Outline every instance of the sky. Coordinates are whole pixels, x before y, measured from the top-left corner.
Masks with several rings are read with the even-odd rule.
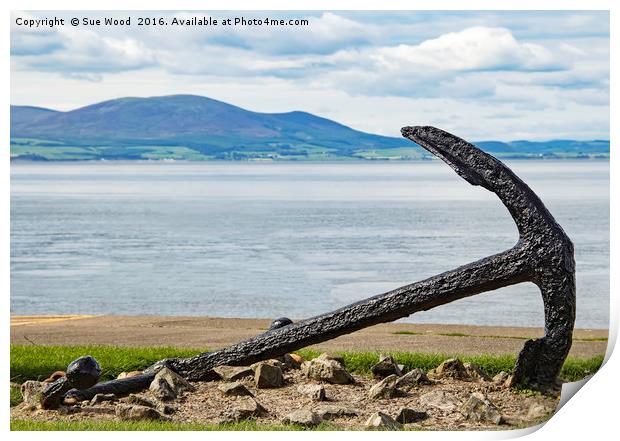
[[[35,12],[12,12],[11,37],[11,104],[30,105],[66,111],[101,101],[128,96],[156,96],[176,94],[197,94],[220,100],[254,111],[267,112],[307,111],[370,133],[398,136],[400,127],[407,125],[434,125],[471,140],[492,140],[609,139],[609,12],[566,11],[370,12],[338,11],[232,12]],[[307,26],[221,26],[221,19],[241,17],[249,18],[308,19]],[[131,26],[71,26],[69,19],[131,18]],[[18,19],[40,19],[54,17],[65,18],[65,26],[28,27],[17,23]],[[220,20],[219,26],[170,25],[175,16],[177,20],[210,17]],[[162,18],[168,25],[137,26],[139,17]]]

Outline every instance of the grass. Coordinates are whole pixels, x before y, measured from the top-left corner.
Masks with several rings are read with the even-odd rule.
[[[20,382],[31,379],[36,380],[42,380],[46,378],[53,372],[59,370],[64,370],[71,361],[81,356],[90,355],[97,359],[102,369],[102,380],[114,379],[120,373],[124,371],[140,370],[161,359],[176,357],[190,357],[204,351],[204,349],[192,349],[172,347],[150,347],[134,348],[111,346],[33,346],[11,345],[10,352],[10,373],[11,381]]]
[[[458,358],[462,361],[473,363],[480,367],[485,373],[491,377],[502,371],[510,372],[513,368],[516,361],[516,355],[504,355],[484,354],[472,356],[455,354],[402,352],[389,352],[399,364],[404,364],[407,371],[416,368],[420,368],[426,371],[436,368],[441,362],[449,358]],[[560,376],[564,380],[570,382],[579,380],[596,372],[600,367],[603,360],[603,355],[585,359],[569,357],[564,364]],[[378,362],[379,352],[334,352],[343,357],[348,370],[358,374],[370,374],[371,367]],[[307,360],[320,355],[318,351],[307,349],[296,351]]]
[[[64,370],[71,361],[83,355],[90,355],[96,358],[102,367],[102,380],[114,379],[120,372],[142,369],[161,359],[175,357],[191,357],[205,350],[169,347],[145,347],[141,348],[108,346],[33,346],[11,345],[10,370],[11,381],[22,382],[29,379],[42,380],[55,370]],[[455,354],[403,352],[390,352],[397,362],[405,365],[406,369],[420,368],[424,370],[433,369],[446,359],[456,357],[465,362],[476,363],[488,376],[493,376],[501,371],[510,371],[513,367],[516,359],[514,355],[494,355],[486,354],[467,356]],[[566,361],[561,372],[561,377],[566,381],[576,381],[596,372],[602,363],[603,355],[587,359],[580,359],[569,357]],[[369,374],[371,368],[378,360],[379,352],[334,352],[344,358],[347,369],[356,374]],[[304,349],[296,352],[307,360],[320,355],[318,350]]]
[[[260,431],[297,431],[308,430],[303,427],[294,425],[269,425],[259,424],[252,420],[227,424],[214,424],[210,425],[197,423],[183,423],[163,421],[47,421],[38,421],[15,419],[10,421],[10,429],[14,431]],[[339,430],[336,426],[327,423],[323,423],[312,429],[316,431]]]
[[[31,154],[40,156],[49,160],[69,160],[92,159],[99,157],[99,153],[96,148],[64,146],[32,145],[11,145],[10,150],[12,156],[26,155]]]
[[[12,407],[20,403],[21,403],[22,399],[20,388],[10,386],[10,406]]]
[[[604,341],[608,341],[608,338],[606,337],[595,337],[593,338],[575,338],[572,340],[577,341],[591,342]]]

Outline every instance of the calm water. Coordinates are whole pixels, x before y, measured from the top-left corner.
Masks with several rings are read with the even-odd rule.
[[[495,195],[466,183],[443,163],[177,163],[12,163],[11,167],[11,313],[20,314],[93,313],[226,316],[231,317],[309,317],[427,277],[511,247],[517,239],[516,227]],[[578,161],[513,161],[508,165],[538,193],[575,243],[578,287],[577,320],[578,327],[607,328],[609,316],[609,162]],[[405,321],[530,326],[542,326],[542,299],[533,284],[522,284],[469,298],[411,316]]]

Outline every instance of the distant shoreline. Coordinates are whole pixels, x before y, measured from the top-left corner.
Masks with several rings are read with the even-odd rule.
[[[285,163],[289,164],[294,163],[405,163],[411,162],[416,163],[442,162],[439,158],[416,159],[371,159],[339,158],[319,160],[315,159],[307,160],[267,159],[237,159],[239,160],[207,159],[194,160],[188,159],[128,159],[124,158],[112,159],[101,158],[99,159],[34,159],[26,157],[16,156],[10,158],[11,163],[100,163],[104,162],[119,163],[154,163],[158,164],[165,163]],[[586,158],[580,157],[508,157],[493,155],[498,159],[504,161],[571,161],[586,162],[593,161],[610,162],[610,156],[602,157],[590,157]]]

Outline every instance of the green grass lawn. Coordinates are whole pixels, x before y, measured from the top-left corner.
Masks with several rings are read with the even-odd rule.
[[[10,354],[10,371],[11,381],[20,382],[31,379],[42,380],[46,378],[53,372],[59,370],[64,370],[71,361],[81,356],[90,355],[97,359],[102,369],[101,380],[109,380],[114,378],[124,371],[141,370],[157,361],[165,358],[180,357],[190,357],[206,350],[169,347],[152,347],[134,348],[111,346],[33,346],[11,345]]]
[[[190,357],[206,350],[169,347],[145,347],[141,348],[109,346],[37,346],[11,345],[10,364],[11,381],[20,382],[30,379],[42,380],[55,370],[64,370],[71,361],[83,355],[91,355],[97,359],[102,369],[102,380],[114,379],[120,372],[142,369],[161,359],[175,357]],[[516,359],[514,355],[485,355],[467,356],[455,354],[435,354],[408,352],[390,352],[398,363],[404,364],[407,369],[420,368],[427,370],[433,369],[447,358],[458,357],[464,362],[472,362],[481,367],[491,377],[501,371],[510,371],[513,367]],[[580,359],[569,357],[565,363],[560,376],[566,381],[575,381],[595,372],[601,366],[603,355],[587,359]],[[344,358],[347,370],[359,374],[369,374],[371,366],[378,361],[379,352],[334,352]],[[307,360],[318,356],[320,352],[308,349],[296,351]]]
[[[270,431],[296,431],[309,430],[301,426],[293,425],[270,425],[260,424],[252,420],[245,421],[237,423],[219,424],[182,423],[163,421],[78,421],[69,422],[65,421],[34,421],[19,419],[10,421],[10,429],[16,431],[257,431],[261,430]],[[327,423],[323,423],[311,429],[314,431],[339,430],[337,426]]]

